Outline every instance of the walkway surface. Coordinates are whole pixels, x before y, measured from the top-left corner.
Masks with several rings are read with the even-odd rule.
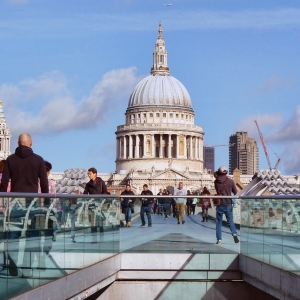
[[[157,253],[161,252],[174,253],[240,253],[240,243],[235,244],[229,228],[223,226],[222,231],[223,233],[221,246],[216,244],[216,224],[214,220],[208,220],[208,222],[201,222],[203,218],[199,215],[186,216],[185,224],[177,224],[177,219],[171,215],[169,219],[165,219],[162,215],[152,214],[152,227],[148,229],[147,225],[141,229],[141,221],[138,215],[136,221],[132,223],[130,228],[125,227],[120,229],[120,252],[152,252]]]

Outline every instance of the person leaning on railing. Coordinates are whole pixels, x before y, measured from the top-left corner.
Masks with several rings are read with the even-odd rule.
[[[235,243],[239,242],[235,225],[233,221],[233,213],[232,198],[222,198],[220,205],[216,206],[216,230],[217,244],[222,244],[222,223],[223,215],[225,214],[228,223]],[[218,175],[214,183],[217,194],[225,196],[229,196],[237,194],[237,189],[233,180],[227,176],[227,167],[221,166],[217,172]]]

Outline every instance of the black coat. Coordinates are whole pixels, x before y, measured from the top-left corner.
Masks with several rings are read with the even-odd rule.
[[[106,185],[104,181],[99,177],[96,177],[95,181],[91,180],[87,183],[83,194],[108,194]]]
[[[154,199],[155,198],[147,198],[146,200],[142,200],[141,198],[142,204],[142,206],[149,206],[153,203]],[[148,190],[146,191],[142,191],[141,195],[153,195],[152,191]]]
[[[11,178],[11,192],[38,193],[39,182],[40,180],[41,193],[49,193],[48,180],[46,172],[45,163],[42,157],[33,153],[32,148],[24,146],[20,146],[16,148],[15,153],[9,156],[6,161],[3,172],[0,190],[2,192],[6,192],[9,181]]]
[[[133,198],[126,198],[128,197],[125,198],[121,201],[122,213],[126,213],[126,210],[128,207],[131,208],[134,206],[135,199]],[[121,194],[122,195],[134,195],[133,191],[128,191],[124,190]],[[132,200],[132,202],[129,202],[129,200]]]

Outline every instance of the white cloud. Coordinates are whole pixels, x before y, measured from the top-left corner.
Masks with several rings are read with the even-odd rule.
[[[300,174],[300,142],[296,140],[296,142],[289,143],[282,155],[282,159],[286,174]]]
[[[0,88],[0,98],[3,102],[4,111],[11,131],[14,135],[18,135],[22,132],[28,132],[32,134],[55,133],[61,132],[73,129],[83,129],[93,127],[107,120],[107,115],[118,108],[121,100],[127,101],[132,90],[139,79],[135,74],[137,68],[131,67],[126,69],[113,70],[105,74],[92,90],[88,96],[78,101],[73,98],[67,84],[67,79],[60,73],[56,71],[44,74],[36,79],[27,79],[16,85],[10,84],[3,84]]]
[[[254,121],[256,120],[261,130],[266,127],[273,128],[277,127],[282,121],[282,116],[279,114],[260,114],[256,115],[252,115],[247,117],[240,122],[237,127],[237,131],[243,131],[248,132],[248,136],[252,138],[255,138],[258,142],[259,136],[258,131],[256,125]]]
[[[157,27],[158,20],[163,20],[163,26],[169,30],[185,30],[189,29],[198,30],[224,30],[233,29],[276,30],[295,28],[300,29],[300,8],[281,8],[279,9],[226,11],[206,10],[160,10],[155,13],[155,19],[152,12],[131,13],[127,14],[90,13],[73,15],[60,17],[56,16],[51,18],[47,17],[47,22],[40,16],[30,18],[2,19],[0,22],[0,27],[4,29],[1,33],[2,37],[11,37],[12,31],[16,34],[16,32],[44,36],[79,36],[101,32],[114,31],[143,31],[152,30]]]
[[[287,77],[281,78],[277,75],[272,75],[274,76],[269,77],[266,81],[253,91],[254,92],[249,93],[250,96],[263,93],[268,92],[277,88],[282,87],[288,86],[294,82],[294,78],[290,77]]]
[[[277,130],[271,135],[272,140],[282,142],[282,141],[286,141],[291,142],[300,140],[300,106],[298,106],[293,116],[288,120],[281,125],[278,130]]]

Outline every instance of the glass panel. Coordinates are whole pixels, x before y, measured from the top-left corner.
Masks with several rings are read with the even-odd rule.
[[[67,195],[59,198],[27,198],[23,197],[13,198],[1,198],[0,209],[0,299],[8,299],[26,292],[46,283],[93,264],[119,251],[119,241],[118,237],[119,225],[119,201],[115,198],[75,198]]]
[[[262,196],[254,199],[241,199],[241,253],[263,262],[285,270],[300,274],[300,236],[299,232],[300,226],[300,199],[288,198],[263,199]]]

